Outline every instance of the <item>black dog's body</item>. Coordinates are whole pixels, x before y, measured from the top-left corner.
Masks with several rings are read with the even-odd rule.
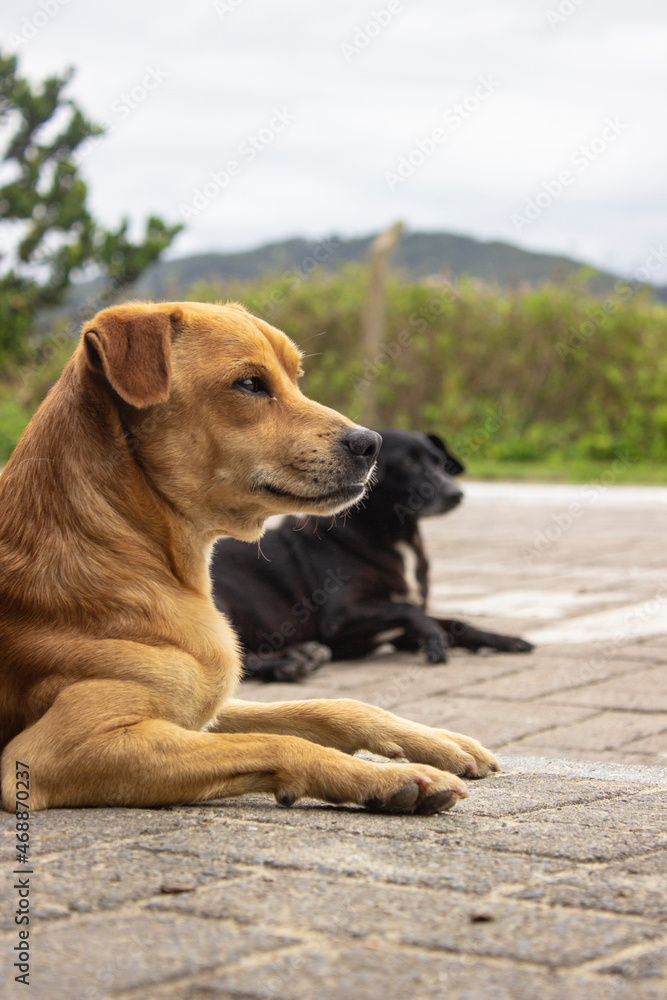
[[[485,647],[501,651],[529,651],[532,647],[522,639],[486,632],[458,621],[429,617],[425,612],[428,589],[428,567],[418,527],[418,518],[446,512],[461,502],[462,494],[453,478],[464,468],[447,450],[443,442],[435,436],[398,431],[383,431],[377,482],[361,506],[332,524],[331,518],[286,518],[280,527],[266,532],[259,551],[233,539],[222,539],[216,545],[211,566],[214,599],[219,609],[230,617],[246,652],[246,674],[267,679],[296,679],[318,666],[325,657],[320,645],[327,646],[335,660],[365,657],[386,640],[402,651],[422,649],[431,663],[446,662],[448,645],[475,650]]]

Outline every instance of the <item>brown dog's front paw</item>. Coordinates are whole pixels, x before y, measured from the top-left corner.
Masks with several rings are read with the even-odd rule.
[[[412,814],[427,815],[450,809],[459,799],[468,797],[465,785],[458,775],[424,764],[386,762],[382,763],[349,756],[336,749],[314,745],[294,737],[293,746],[287,745],[288,754],[277,765],[272,789],[279,804],[287,808],[304,796],[339,805],[348,803],[360,805],[371,811],[395,814]],[[281,737],[288,741],[293,738]]]
[[[431,774],[423,773],[413,774],[412,778],[394,790],[390,789],[383,795],[374,795],[365,799],[362,804],[370,811],[391,814],[407,814],[430,815],[451,809],[459,799],[467,797],[467,792],[456,776],[428,768]],[[404,777],[400,772],[399,777]]]
[[[417,739],[402,740],[408,760],[427,764],[438,769],[451,772],[465,778],[482,778],[501,769],[496,758],[477,741],[460,734],[423,726]]]
[[[483,778],[492,773],[500,771],[500,766],[495,756],[477,741],[457,733],[447,734],[470,759],[465,764],[463,770],[454,772],[468,778]]]

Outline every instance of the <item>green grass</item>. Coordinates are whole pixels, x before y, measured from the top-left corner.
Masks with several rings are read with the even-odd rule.
[[[629,465],[619,465],[614,468],[611,462],[580,459],[558,462],[513,462],[482,458],[468,461],[465,474],[469,479],[485,481],[509,481],[539,483],[608,483],[612,485],[667,485],[667,464],[639,462]]]

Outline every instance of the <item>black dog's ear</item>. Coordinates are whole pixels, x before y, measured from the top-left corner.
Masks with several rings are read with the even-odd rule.
[[[426,436],[436,447],[444,453],[445,457],[445,470],[449,475],[454,476],[461,474],[465,472],[465,467],[461,461],[451,452],[442,438],[435,434],[429,433]]]
[[[441,437],[433,433],[429,433],[424,435],[439,449],[446,454],[448,454],[447,446]]]

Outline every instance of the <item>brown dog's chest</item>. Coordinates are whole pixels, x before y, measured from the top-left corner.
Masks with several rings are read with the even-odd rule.
[[[25,621],[3,619],[6,632],[12,636],[2,644],[5,671],[0,691],[0,740],[2,746],[24,728],[35,723],[51,706],[60,693],[71,685],[90,680],[115,680],[137,684],[148,691],[160,692],[158,716],[189,729],[199,730],[215,716],[237,688],[241,670],[237,638],[227,620],[205,598],[194,598],[164,603],[160,617],[144,615],[136,608],[114,624],[99,622],[49,628]],[[136,656],[137,648],[144,650],[144,655]],[[129,696],[128,709],[134,700]]]
[[[196,635],[192,637],[191,655],[196,659],[199,667],[199,682],[191,695],[191,704],[182,706],[190,721],[181,721],[187,728],[200,729],[217,715],[226,701],[233,697],[241,677],[242,668],[237,637],[227,619],[215,610],[211,615],[207,615]]]
[[[200,730],[218,714],[225,702],[233,696],[240,680],[242,669],[237,637],[226,617],[216,610],[209,599],[193,598],[172,602],[170,615],[159,622],[151,621],[147,634],[139,640],[161,651],[162,655],[153,664],[143,659],[134,678],[159,691],[162,717],[188,729]]]

